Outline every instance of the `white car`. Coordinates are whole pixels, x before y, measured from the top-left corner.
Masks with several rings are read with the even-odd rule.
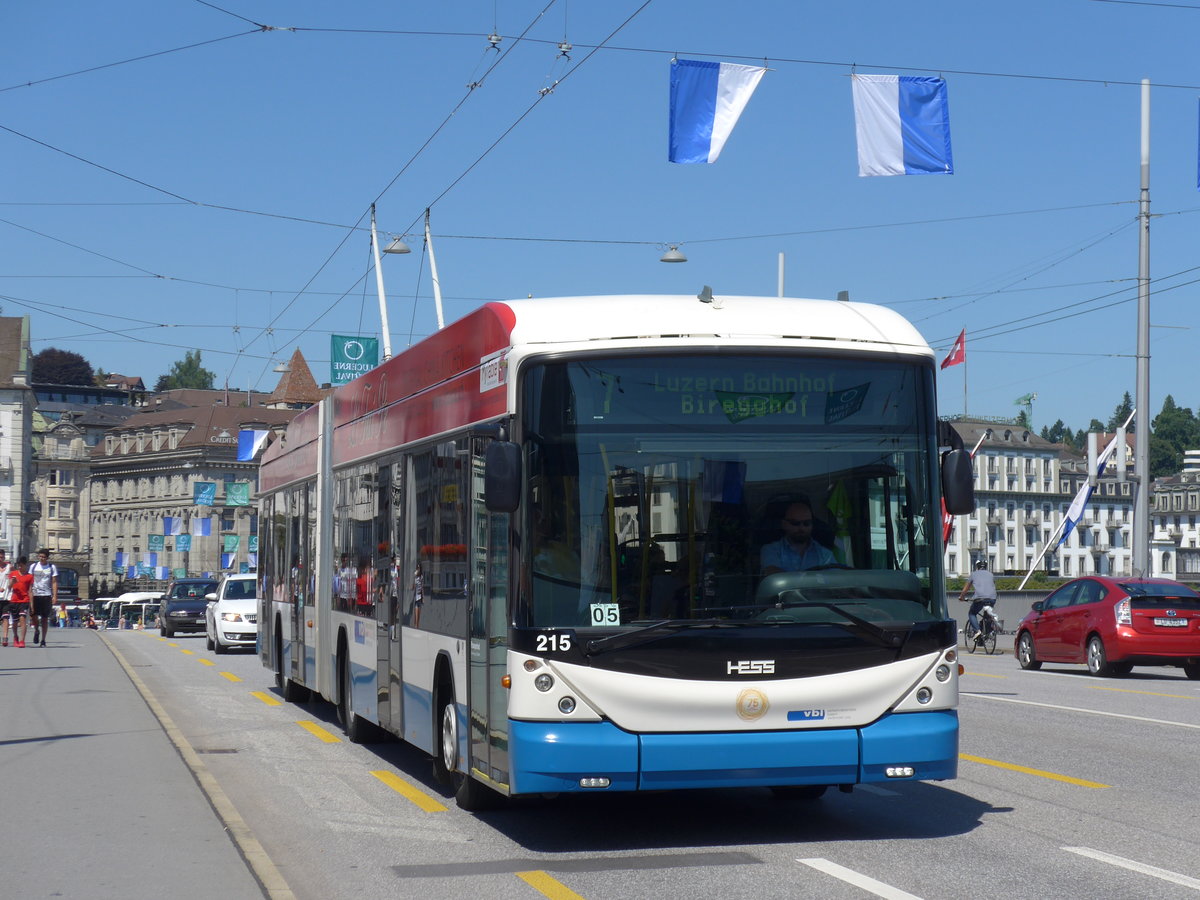
[[[207,594],[208,603],[205,614],[207,647],[219,654],[227,653],[231,647],[255,647],[257,638],[258,626],[257,576],[252,574],[225,575],[214,594]]]

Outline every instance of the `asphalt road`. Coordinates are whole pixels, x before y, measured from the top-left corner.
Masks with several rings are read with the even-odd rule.
[[[1040,672],[1022,672],[1011,655],[964,655],[960,776],[953,782],[860,788],[848,795],[832,792],[817,802],[783,802],[764,790],[602,796],[526,802],[478,816],[465,813],[431,780],[429,759],[400,743],[353,745],[343,741],[331,706],[282,704],[270,675],[252,654],[217,656],[205,650],[203,636],[162,640],[157,634],[127,631],[85,637],[112,642],[175,723],[296,898],[446,897],[537,898],[745,897],[898,898],[1195,897],[1200,891],[1200,856],[1196,852],[1200,726],[1200,682],[1189,682],[1177,668],[1137,669],[1126,679],[1092,679],[1083,667],[1048,665]],[[179,829],[206,812],[196,782],[188,777],[193,802],[178,806]],[[66,790],[55,782],[48,796],[58,799]],[[121,892],[123,900],[161,894]],[[214,884],[208,897],[231,897]],[[131,865],[151,865],[149,855]]]

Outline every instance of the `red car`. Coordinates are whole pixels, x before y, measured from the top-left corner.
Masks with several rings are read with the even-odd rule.
[[[1181,665],[1189,679],[1200,680],[1200,595],[1190,587],[1165,579],[1093,577],[1073,579],[1036,604],[1017,626],[1015,649],[1020,666],[1025,669],[1038,669],[1043,662],[1086,663],[1091,674],[1101,676],[1128,674],[1134,665]]]

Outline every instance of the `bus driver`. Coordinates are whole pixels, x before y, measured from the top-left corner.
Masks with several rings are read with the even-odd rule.
[[[760,569],[764,575],[790,571],[797,571],[837,563],[833,553],[813,539],[813,516],[811,507],[806,501],[795,501],[787,507],[780,521],[783,535],[780,539],[764,546],[760,555]]]

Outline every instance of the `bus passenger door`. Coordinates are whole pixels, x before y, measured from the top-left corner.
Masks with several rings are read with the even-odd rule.
[[[510,514],[489,512],[483,503],[484,455],[489,439],[477,438],[473,442],[471,481],[471,512],[469,654],[469,767],[486,775],[495,786],[505,789],[509,784],[507,692],[500,682],[507,671]]]

